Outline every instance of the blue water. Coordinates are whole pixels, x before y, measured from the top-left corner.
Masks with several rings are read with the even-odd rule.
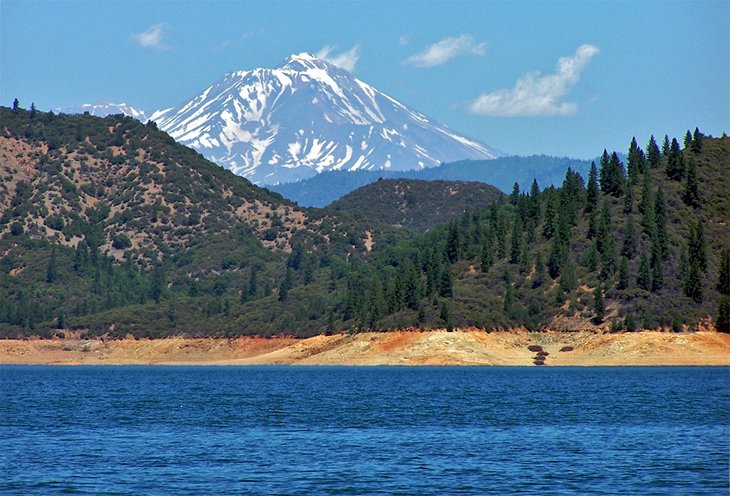
[[[0,493],[5,494],[451,494],[728,494],[730,447],[730,368],[597,368],[199,367],[40,367],[4,366],[0,368]]]

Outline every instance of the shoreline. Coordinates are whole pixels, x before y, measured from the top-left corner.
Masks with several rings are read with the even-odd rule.
[[[448,332],[444,330],[371,332],[325,335],[299,339],[290,337],[189,338],[175,337],[156,339],[80,339],[76,337],[46,339],[0,340],[0,365],[323,365],[396,365],[533,366],[542,358],[545,366],[730,366],[730,335],[709,331],[689,333],[672,333],[656,331],[641,331],[629,333],[597,333],[589,331],[547,331],[531,333],[519,330],[492,332],[465,329]]]

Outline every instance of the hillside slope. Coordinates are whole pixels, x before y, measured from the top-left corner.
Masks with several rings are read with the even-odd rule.
[[[484,207],[503,198],[504,194],[496,188],[482,183],[453,181],[427,181],[404,179],[384,179],[359,188],[328,206],[326,210],[334,212],[351,212],[371,220],[375,220],[387,224],[423,231],[458,218],[465,212]]]

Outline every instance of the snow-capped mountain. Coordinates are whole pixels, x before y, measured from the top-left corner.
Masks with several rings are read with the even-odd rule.
[[[122,114],[126,116],[130,116],[145,123],[147,119],[144,111],[135,108],[125,103],[115,103],[103,102],[94,104],[84,104],[75,107],[54,109],[55,112],[62,112],[68,114],[81,114],[87,112],[91,115],[99,117],[105,117],[109,115],[113,115]]]
[[[444,161],[497,158],[502,153],[458,134],[447,127],[402,104],[354,77],[347,71],[307,53],[288,57],[278,68],[231,72],[185,104],[153,113],[150,119],[179,142],[194,148],[209,159],[259,184],[285,183],[311,177],[322,171],[374,169],[406,170],[435,166]]]

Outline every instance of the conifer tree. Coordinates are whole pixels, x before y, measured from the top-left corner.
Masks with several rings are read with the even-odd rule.
[[[519,184],[515,182],[509,199],[510,203],[514,206],[517,206],[519,202],[520,198],[520,189]]]
[[[598,225],[596,239],[596,245],[600,258],[601,271],[600,276],[604,280],[611,276],[616,271],[616,254],[611,223],[611,217],[608,202],[604,200],[601,216]]]
[[[685,204],[691,207],[700,207],[700,201],[696,173],[696,165],[694,159],[690,158],[688,161],[687,173],[686,177],[685,188],[683,194],[683,200]]]
[[[629,286],[629,274],[628,259],[623,255],[619,264],[619,272],[617,285],[617,289],[622,290],[626,290]]]
[[[46,277],[46,282],[50,283],[54,283],[56,279],[57,275],[57,261],[56,248],[54,244],[51,250],[51,254],[49,260]]]
[[[636,230],[632,214],[627,217],[624,239],[621,254],[627,258],[632,259],[636,256],[638,243]]]
[[[569,259],[568,261],[566,261],[561,273],[560,278],[560,286],[565,293],[575,290],[577,286],[576,271],[575,263],[574,265]]]
[[[715,326],[718,331],[724,333],[730,333],[730,296],[721,296],[720,301],[718,305],[718,311],[717,316],[715,320]]]
[[[563,244],[559,237],[555,236],[553,239],[547,263],[547,267],[550,275],[554,280],[558,278],[563,264],[564,256],[563,250],[564,250]]]
[[[516,215],[513,224],[511,240],[510,263],[514,264],[519,263],[522,252],[522,244],[523,230],[522,221],[518,215]]]
[[[630,184],[631,183],[636,183],[641,174],[643,174],[646,170],[646,158],[642,149],[638,145],[634,136],[629,147],[627,171]]]
[[[598,171],[599,173],[600,187],[601,191],[607,194],[611,192],[611,173],[609,165],[610,163],[610,156],[605,148],[599,162],[599,167]]]
[[[456,262],[459,257],[460,245],[460,238],[459,227],[456,222],[450,222],[449,227],[446,248],[446,254],[448,259],[452,264]]]
[[[598,183],[598,174],[595,162],[592,162],[589,173],[589,177],[586,192],[586,200],[584,210],[586,212],[594,211],[597,207],[599,194]]]
[[[703,300],[703,296],[702,277],[699,263],[695,258],[689,261],[689,269],[684,282],[684,294],[693,299],[694,302],[700,304]]]
[[[558,211],[558,196],[552,193],[547,199],[543,224],[542,229],[542,234],[545,239],[551,239],[555,233],[557,225]]]
[[[598,253],[595,240],[588,248],[584,254],[582,261],[582,265],[585,267],[588,272],[595,272],[598,267]]]
[[[15,98],[13,102],[12,109],[13,114],[17,114],[18,112],[19,106],[19,102],[17,98]]]
[[[670,152],[670,143],[668,135],[665,134],[665,135],[662,147],[662,155],[667,158]]]
[[[536,255],[535,262],[535,270],[532,276],[532,287],[535,288],[541,287],[544,282],[545,278],[545,267],[542,258],[541,252],[538,248]]]
[[[683,156],[676,138],[675,137],[672,141],[667,159],[666,173],[669,178],[676,181],[680,181],[683,179],[685,172],[685,165]]]
[[[720,257],[720,261],[718,269],[718,279],[716,288],[721,295],[730,296],[730,250],[725,249],[721,251]]]
[[[706,272],[708,264],[706,240],[705,242],[703,224],[698,220],[690,229],[688,244],[689,260],[697,260],[697,261],[702,272]]]
[[[663,189],[659,185],[655,199],[655,219],[654,223],[656,231],[656,240],[658,243],[662,260],[666,260],[669,254],[667,224],[667,206],[664,198]]]
[[[450,265],[444,264],[442,269],[438,290],[439,296],[446,298],[451,298],[453,295],[453,280]]]
[[[628,181],[626,184],[623,208],[623,212],[628,215],[633,212],[633,208],[634,198],[633,189],[631,181]]]
[[[36,115],[36,108],[34,103],[32,103],[30,108],[30,112],[29,117],[32,119],[34,119]]]
[[[701,151],[702,147],[702,142],[703,136],[701,132],[699,130],[696,126],[693,136],[691,148],[694,153],[698,153]]]
[[[687,130],[687,131],[684,138],[684,148],[686,149],[691,147],[693,139],[692,140],[692,135],[690,130]]]
[[[597,324],[603,322],[605,313],[605,306],[604,302],[603,293],[600,284],[593,290],[594,304],[594,320]]]
[[[647,291],[651,291],[652,287],[651,273],[651,269],[648,257],[643,250],[640,257],[639,272],[637,278],[637,285],[642,289]]]
[[[656,141],[653,135],[652,135],[647,145],[646,156],[648,163],[651,168],[655,168],[658,167],[661,157],[661,153]]]
[[[663,277],[663,267],[660,243],[655,239],[652,243],[651,270],[652,269],[651,273],[652,291],[656,291],[662,288],[664,280]]]

